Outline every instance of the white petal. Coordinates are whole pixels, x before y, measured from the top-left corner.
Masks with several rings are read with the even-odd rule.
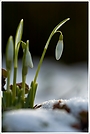
[[[33,68],[33,64],[31,54],[29,51],[30,50],[27,50],[26,55],[25,62],[25,66],[31,66],[29,67]]]
[[[63,50],[63,40],[59,40],[56,47],[55,52],[56,61],[57,59],[58,61],[61,57]]]
[[[14,49],[13,37],[11,35],[8,40],[6,52],[6,55],[7,61],[13,61]]]

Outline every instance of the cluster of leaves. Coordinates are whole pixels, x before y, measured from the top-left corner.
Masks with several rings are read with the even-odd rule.
[[[52,37],[55,33],[60,33],[59,40],[56,47],[55,54],[56,60],[59,60],[62,54],[63,48],[63,36],[61,31],[58,31],[58,30],[65,22],[69,20],[69,17],[61,22],[54,28],[49,37],[44,48],[42,55],[37,68],[35,76],[33,81],[31,82],[30,87],[25,83],[26,81],[26,76],[28,72],[28,67],[29,67],[33,68],[33,64],[31,54],[29,50],[29,40],[28,40],[25,42],[22,41],[23,25],[23,18],[20,22],[18,26],[15,38],[15,44],[12,36],[9,37],[6,48],[6,70],[4,69],[2,69],[2,88],[3,92],[2,103],[2,107],[3,111],[8,109],[15,108],[33,108],[34,104],[34,101],[36,93],[37,85],[38,85],[36,81],[39,73],[40,69],[41,66],[47,49],[49,44]],[[18,64],[18,54],[20,46],[21,45],[23,50],[22,67],[22,82],[20,83],[16,83],[17,74]],[[13,81],[13,85],[10,85],[10,78],[12,66],[12,63],[14,63]],[[4,84],[5,86],[5,81],[7,78],[7,86],[5,91]],[[25,99],[25,95],[27,92],[27,96]]]

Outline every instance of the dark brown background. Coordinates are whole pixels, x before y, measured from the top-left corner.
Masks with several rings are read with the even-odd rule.
[[[66,18],[70,17],[70,21],[69,21],[60,28],[64,36],[64,49],[62,57],[60,61],[58,62],[71,63],[80,62],[84,61],[88,62],[88,2],[36,2],[2,2],[2,51],[3,49],[2,55],[5,51],[5,47],[9,36],[12,35],[15,37],[16,30],[19,23],[22,18],[24,19],[24,27],[22,40],[25,41],[29,38],[30,44],[30,51],[33,57],[34,56],[41,56],[43,49],[48,38],[51,32],[56,25],[61,21]],[[58,40],[59,34],[56,34],[52,39],[49,47],[46,54],[46,57],[50,57],[54,58],[54,51],[56,44]],[[19,57],[21,58],[22,56],[22,50],[20,49]]]

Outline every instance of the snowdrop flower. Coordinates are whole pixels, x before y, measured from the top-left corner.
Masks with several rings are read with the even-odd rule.
[[[25,66],[27,66],[28,68],[28,66],[32,68],[33,68],[33,64],[32,60],[31,53],[30,53],[28,48],[29,40],[27,40],[27,45],[25,58]]]
[[[6,49],[6,65],[9,70],[11,68],[11,64],[13,60],[14,51],[14,47],[13,38],[11,35],[8,40],[8,41]]]
[[[29,67],[33,68],[33,64],[31,54],[28,49],[27,51],[26,49],[26,53],[25,62],[25,66],[29,66]]]
[[[33,68],[33,64],[31,54],[29,51],[29,40],[27,40],[26,45],[23,51],[24,52],[23,57],[23,61],[22,59],[23,63],[22,72],[23,75],[27,75],[28,70],[28,66],[29,67]]]
[[[56,46],[55,53],[56,60],[59,60],[61,57],[63,50],[63,36],[61,32],[59,39],[59,40]]]

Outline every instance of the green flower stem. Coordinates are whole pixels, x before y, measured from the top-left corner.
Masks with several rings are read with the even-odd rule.
[[[49,37],[47,41],[42,55],[39,63],[37,69],[34,79],[34,83],[36,83],[36,80],[38,76],[40,69],[41,66],[45,55],[47,49],[51,39],[53,35],[57,32],[61,32],[62,31],[57,31],[62,25],[70,19],[71,18],[68,18],[62,21],[54,28]]]
[[[15,100],[16,94],[16,81],[17,71],[17,67],[14,67],[14,73],[13,86],[12,90],[13,92],[13,102]]]
[[[13,85],[13,91],[12,89],[13,93],[13,102],[15,100],[16,94],[16,80],[17,74],[18,60],[18,52],[20,47],[20,43],[22,43],[22,48],[24,49],[26,47],[26,43],[22,42],[24,41],[19,41],[16,48],[15,49],[15,54],[14,67],[14,72]],[[24,88],[23,94],[23,98],[24,100],[24,96],[25,92],[24,94],[25,90]],[[24,79],[23,77],[23,81],[26,81]],[[24,77],[23,74],[22,76]],[[23,87],[25,86],[24,84]],[[25,82],[24,83],[25,85]]]
[[[10,83],[10,70],[7,70],[8,74],[7,83],[7,91],[11,90],[10,89],[9,87]]]
[[[23,88],[22,95],[22,100],[26,99],[25,98],[25,87],[26,75],[23,75],[22,73],[22,90]]]
[[[47,49],[50,41],[52,37],[52,36],[56,33],[52,32],[49,37],[44,49],[39,63],[37,69],[34,79],[34,83],[36,83],[36,80],[38,76],[40,69],[41,66],[45,55]]]
[[[45,55],[47,49],[51,39],[54,34],[58,32],[63,33],[61,31],[57,31],[53,32],[53,30],[49,37],[44,49],[39,63],[37,69],[34,80],[34,83],[36,83],[36,79],[37,79],[40,69],[41,66]]]
[[[12,88],[13,94],[13,102],[15,100],[16,94],[16,81],[17,73],[18,61],[18,53],[20,45],[19,46],[20,43],[19,41],[18,46],[19,47],[15,48],[15,53],[14,66],[14,71],[13,84],[13,90]]]
[[[34,95],[30,100],[32,100],[29,102],[33,104],[30,104],[31,109],[33,106],[36,92],[37,85],[35,89],[36,82],[40,69],[41,66],[45,55],[47,49],[49,45],[50,41],[52,37],[55,33],[60,32],[62,35],[62,32],[61,31],[57,31],[64,23],[70,19],[71,18],[68,18],[66,19],[61,22],[54,28],[49,37],[44,48],[41,58],[38,65],[34,79],[33,84],[31,84],[31,88],[30,91],[31,89],[31,94]]]
[[[14,72],[13,85],[13,91],[12,89],[13,93],[13,102],[15,100],[16,96],[16,78],[17,74],[18,60],[18,53],[21,41],[23,30],[23,19],[22,19],[19,24],[17,30],[15,38],[15,52],[14,65]]]
[[[40,68],[42,64],[46,51],[48,47],[50,41],[52,37],[55,33],[52,32],[49,37],[44,49],[40,60],[38,65],[34,79],[33,84],[33,86],[31,86],[31,89],[34,95],[35,96],[31,98],[33,99],[29,101],[33,103],[31,105],[30,103],[30,108],[33,108],[34,101],[36,92],[37,86],[36,87],[36,89],[34,85],[36,85],[36,81],[40,70]]]
[[[45,47],[43,52],[39,63],[37,69],[34,79],[34,83],[36,83],[36,79],[37,79],[40,68],[42,63],[47,49]]]

